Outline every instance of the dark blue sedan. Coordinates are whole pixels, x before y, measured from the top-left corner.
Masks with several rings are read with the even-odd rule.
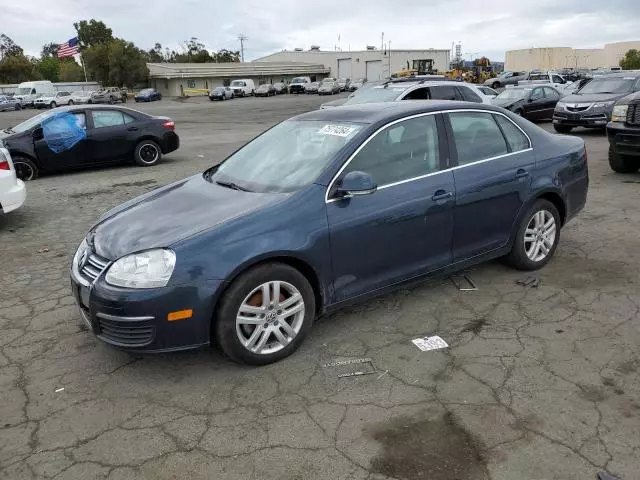
[[[85,322],[100,339],[114,346],[137,352],[175,351],[215,343],[234,361],[264,365],[288,356],[300,345],[318,315],[391,290],[410,281],[457,270],[501,256],[518,269],[535,270],[548,263],[557,248],[561,228],[583,208],[587,197],[588,175],[585,145],[580,138],[553,135],[501,108],[460,102],[407,102],[333,108],[300,115],[271,128],[210,170],[140,196],[106,213],[91,229],[77,251],[72,266],[72,288]]]
[[[136,102],[149,102],[162,99],[162,94],[153,88],[147,88],[149,89],[144,89],[137,93],[134,98]]]

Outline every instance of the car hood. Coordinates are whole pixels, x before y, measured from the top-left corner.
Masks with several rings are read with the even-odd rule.
[[[518,103],[522,103],[524,100],[520,98],[521,99],[502,99],[494,98],[490,100],[492,105],[501,107],[506,108],[510,106],[512,106]]]
[[[562,102],[567,103],[588,103],[599,102],[612,101],[622,97],[628,95],[628,93],[606,94],[600,93],[595,94],[573,94],[566,96],[562,98]]]
[[[194,176],[152,191],[131,200],[107,212],[91,230],[96,252],[105,258],[116,259],[131,253],[153,248],[168,247],[195,234],[212,228],[224,222],[284,199],[289,194],[244,192],[217,185],[206,181],[201,173]]]

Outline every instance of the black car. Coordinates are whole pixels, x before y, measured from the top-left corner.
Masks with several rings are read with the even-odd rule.
[[[493,105],[505,108],[532,121],[538,120],[551,119],[556,105],[561,97],[561,93],[556,89],[550,86],[529,86],[519,86],[506,89],[491,101]]]
[[[636,92],[617,101],[613,108],[611,121],[607,125],[607,134],[609,142],[609,163],[612,169],[619,173],[634,173],[640,169],[640,92]]]
[[[33,180],[42,172],[47,172],[90,167],[127,161],[131,161],[140,166],[151,166],[159,163],[163,155],[179,148],[179,136],[174,132],[175,124],[170,118],[150,115],[124,107],[89,105],[81,106],[63,107],[37,115],[13,127],[3,130],[0,134],[0,145],[4,144],[11,154],[17,175],[21,180]],[[50,134],[51,122],[57,119],[74,122],[73,128],[62,129]]]

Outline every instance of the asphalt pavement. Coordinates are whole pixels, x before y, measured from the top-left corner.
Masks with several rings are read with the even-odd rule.
[[[563,230],[555,258],[542,270],[529,274],[511,270],[496,260],[466,272],[479,289],[460,292],[449,279],[435,279],[321,319],[298,352],[277,364],[256,368],[233,364],[214,348],[187,353],[137,358],[105,346],[84,329],[69,289],[68,270],[74,251],[89,227],[104,211],[149,190],[202,171],[278,121],[315,108],[332,98],[289,95],[211,103],[203,98],[128,106],[174,119],[182,146],[154,168],[127,166],[46,176],[28,184],[27,204],[0,221],[0,479],[274,479],[587,480],[604,471],[622,479],[637,479],[640,465],[640,274],[640,174],[617,175],[607,167],[607,140],[601,132],[576,130],[587,143],[591,183],[587,208]],[[440,335],[450,348],[422,352],[410,341],[416,337]],[[34,110],[0,113],[0,130],[32,116]],[[340,377],[357,370],[373,374]]]

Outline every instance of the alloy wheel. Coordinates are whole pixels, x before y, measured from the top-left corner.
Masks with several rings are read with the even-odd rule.
[[[16,174],[17,178],[24,181],[29,181],[33,179],[35,175],[33,168],[27,163],[22,162],[18,161],[14,161],[14,167]]]
[[[238,310],[236,317],[236,333],[240,342],[246,349],[255,354],[268,355],[282,350],[294,340],[302,328],[305,316],[305,304],[302,295],[298,289],[290,283],[282,281],[270,281],[262,284],[249,293],[243,301]]]
[[[145,163],[151,163],[155,162],[158,158],[158,151],[155,146],[151,144],[146,143],[140,147],[139,154],[141,160]]]
[[[551,251],[554,245],[556,238],[556,222],[552,213],[546,210],[539,210],[533,215],[528,224],[524,234],[524,247],[526,255],[531,261],[538,262],[544,260]]]

